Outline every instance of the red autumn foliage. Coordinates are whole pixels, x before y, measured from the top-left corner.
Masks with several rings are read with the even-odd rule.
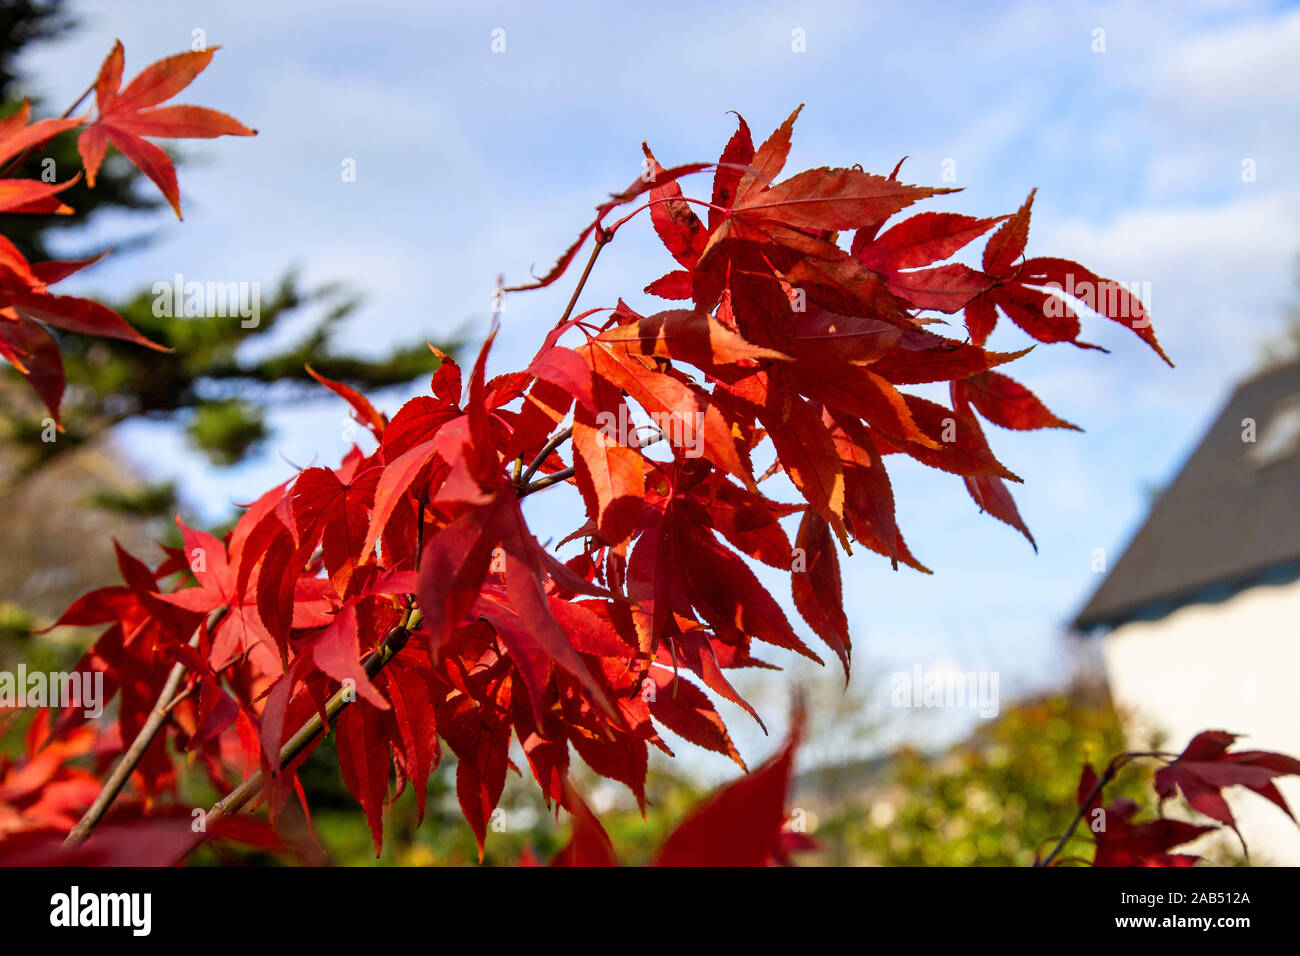
[[[718,791],[700,805],[664,840],[652,865],[664,867],[710,866],[763,866],[772,863],[788,864],[790,853],[817,848],[817,844],[803,833],[787,828],[785,807],[802,719],[797,716],[795,727],[784,748],[761,767]],[[563,804],[573,819],[571,840],[552,859],[550,866],[619,866],[612,843],[599,821],[572,787],[566,787]]]
[[[224,539],[181,525],[185,544],[153,566],[119,551],[123,584],[85,595],[57,623],[108,626],[80,664],[120,697],[110,754],[141,733],[167,673],[179,663],[187,681],[134,777],[149,800],[176,784],[166,742],[204,768],[221,791],[259,768],[273,821],[292,793],[304,800],[296,772],[320,738],[282,759],[282,746],[314,713],[332,717],[344,777],[381,845],[383,805],[412,784],[420,799],[446,745],[457,758],[456,793],[481,850],[517,744],[547,802],[572,812],[575,833],[560,862],[613,863],[610,841],[569,780],[574,753],[600,775],[624,783],[642,805],[649,747],[671,753],[660,727],[744,765],[708,692],[745,707],[726,672],[765,665],[754,645],[769,644],[818,660],[751,567],[752,561],[790,573],[792,605],[849,672],[852,644],[842,602],[839,550],[858,545],[924,571],[898,529],[886,459],[900,454],[960,477],[980,508],[1029,535],[1005,484],[1020,480],[992,454],[978,417],[1010,429],[1073,428],[998,369],[1023,355],[983,347],[1000,311],[1039,342],[1078,341],[1081,314],[1124,321],[1163,358],[1140,302],[1068,260],[1025,257],[1031,197],[1015,215],[981,219],[929,211],[890,223],[907,206],[946,192],[851,168],[815,168],[781,179],[798,110],[756,149],[743,119],[717,162],[661,168],[646,146],[646,173],[607,201],[551,271],[524,289],[557,282],[589,239],[596,253],[642,209],[678,266],[646,290],[683,306],[643,316],[625,304],[561,317],[525,371],[487,378],[490,333],[467,374],[447,356],[425,394],[386,417],[350,387],[315,376],[347,402],[376,442],[371,452],[354,445],[337,467],[311,467],[253,501]],[[170,161],[144,137],[251,135],[237,120],[196,106],[162,106],[210,62],[212,50],[159,60],[122,88],[122,47],[114,46],[96,81],[97,118],[28,122],[26,110],[0,128],[0,159],[9,159],[74,126],[90,183],[111,143],[156,182],[179,216],[179,194]],[[0,245],[0,347],[56,414],[64,376],[48,326],[146,342],[103,305],[48,293],[45,287],[88,263],[28,263],[7,242]],[[660,849],[659,864],[778,862],[807,841],[780,831],[794,745],[698,810]],[[76,711],[66,712],[25,767],[6,772],[5,797],[29,818],[68,825],[62,787],[86,791],[86,777],[61,767],[64,753],[90,739]],[[586,512],[565,541],[581,542],[577,554],[562,562],[530,532],[521,500],[561,481],[575,485]],[[1216,808],[1205,788],[1226,758],[1212,755],[1170,766],[1161,795],[1178,785],[1201,808]],[[3,181],[0,209],[58,213],[60,184]],[[1113,859],[1151,859],[1130,845],[1168,847],[1117,812],[1131,833]],[[800,500],[773,501],[759,485],[777,470],[786,473]],[[952,407],[913,396],[901,386],[949,382]],[[979,268],[948,260],[992,230]],[[688,196],[681,181],[712,167],[709,199]],[[1281,772],[1281,765],[1252,757],[1235,771]],[[964,311],[966,336],[931,330]],[[607,226],[606,217],[644,196],[645,204]],[[793,545],[782,519],[800,516]],[[1271,782],[1253,775],[1250,783],[1269,797]]]

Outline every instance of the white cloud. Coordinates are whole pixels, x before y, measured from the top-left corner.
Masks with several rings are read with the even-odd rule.
[[[1233,27],[1196,36],[1171,51],[1157,67],[1153,100],[1159,108],[1185,115],[1196,115],[1206,118],[1232,116],[1244,110],[1284,109],[1300,103],[1300,72],[1296,68],[1297,52],[1300,48],[1300,10],[1292,10],[1275,17],[1261,17]]]

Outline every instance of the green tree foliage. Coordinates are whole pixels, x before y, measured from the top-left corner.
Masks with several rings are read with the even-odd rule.
[[[1295,259],[1294,283],[1295,289],[1294,298],[1286,307],[1281,330],[1274,338],[1265,343],[1260,363],[1262,370],[1290,363],[1300,358],[1300,255]]]
[[[1103,688],[1082,685],[1015,704],[960,744],[937,756],[906,748],[894,754],[885,769],[882,783],[851,799],[819,823],[814,835],[825,848],[824,860],[830,863],[922,866],[1029,865],[1039,843],[1064,833],[1076,809],[1076,791],[1083,762],[1090,760],[1099,766],[1128,748],[1118,719]],[[1131,765],[1108,791],[1109,797],[1126,796],[1150,803],[1149,770]]]

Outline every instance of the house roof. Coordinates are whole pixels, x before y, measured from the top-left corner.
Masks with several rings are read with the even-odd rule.
[[[1085,632],[1134,620],[1158,618],[1187,603],[1203,600],[1220,600],[1245,587],[1271,580],[1288,580],[1300,573],[1300,434],[1291,433],[1300,415],[1300,360],[1261,373],[1239,384],[1219,416],[1176,476],[1154,503],[1147,518],[1072,625]],[[1244,441],[1245,419],[1255,422],[1255,443]]]

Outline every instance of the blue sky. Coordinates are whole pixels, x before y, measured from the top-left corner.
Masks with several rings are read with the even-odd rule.
[[[976,510],[957,479],[891,459],[900,521],[914,552],[936,573],[892,572],[884,560],[862,553],[845,562],[846,602],[855,637],[855,692],[877,700],[888,691],[887,674],[914,665],[1000,671],[1003,694],[1054,680],[1067,670],[1061,627],[1096,585],[1094,548],[1116,557],[1145,510],[1144,488],[1167,481],[1280,322],[1300,241],[1299,9],[1267,3],[870,3],[575,3],[166,3],[81,4],[82,28],[67,40],[31,54],[25,65],[53,108],[77,96],[117,36],[125,42],[128,78],[151,60],[189,47],[196,28],[223,50],[182,100],[224,109],[262,132],[257,138],[188,144],[181,180],[186,222],[158,214],[154,246],[111,258],[77,281],[80,292],[120,293],[171,278],[273,282],[294,263],[311,279],[345,279],[367,294],[367,305],[340,336],[340,346],[367,353],[397,340],[484,331],[496,274],[515,282],[553,262],[604,194],[638,175],[644,138],[665,164],[715,158],[741,112],[760,138],[803,102],[788,170],[855,163],[885,173],[905,154],[904,180],[937,185],[946,159],[965,191],[924,207],[989,215],[1011,212],[1038,186],[1028,253],[1074,258],[1106,277],[1148,284],[1157,335],[1178,367],[1170,371],[1126,329],[1097,319],[1082,337],[1111,349],[1111,355],[1046,345],[1016,363],[1014,375],[1085,432],[994,433],[993,450],[1026,482],[1015,493],[1040,549]],[[152,476],[177,478],[191,507],[212,519],[292,473],[287,461],[333,463],[344,450],[339,403],[326,400],[276,415],[279,430],[264,456],[240,468],[215,474],[171,429],[134,424],[121,433],[131,457]],[[624,229],[602,260],[583,303],[656,307],[638,291],[671,265],[646,223]],[[562,308],[571,286],[509,297],[492,371],[521,368]],[[542,537],[573,527],[560,495],[528,514]],[[108,244],[140,226],[106,219],[93,238]],[[926,733],[934,721],[892,714],[897,734]],[[1022,348],[1027,339],[1009,326],[995,336],[993,347]],[[343,160],[356,160],[357,182],[341,181]],[[492,53],[492,30],[505,30],[505,52]],[[792,50],[793,30],[804,30],[806,51]],[[785,694],[788,685],[767,680],[763,694]],[[1255,181],[1242,182],[1245,159],[1254,161]]]

